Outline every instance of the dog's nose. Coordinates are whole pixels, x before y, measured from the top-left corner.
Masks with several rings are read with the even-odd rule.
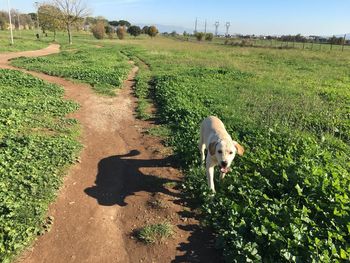
[[[222,167],[226,167],[228,163],[226,162],[228,161],[222,161],[221,164]]]

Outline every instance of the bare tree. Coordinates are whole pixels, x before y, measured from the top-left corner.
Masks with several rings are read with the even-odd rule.
[[[62,14],[62,21],[64,24],[66,28],[68,35],[69,40],[69,44],[72,44],[72,36],[71,31],[75,24],[79,22],[84,18],[88,16],[90,12],[89,11],[89,10],[85,4],[82,0],[52,0],[55,6],[60,9],[60,10]]]

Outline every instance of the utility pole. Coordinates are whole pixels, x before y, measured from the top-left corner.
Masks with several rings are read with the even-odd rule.
[[[225,35],[227,38],[228,34],[230,25],[230,22],[226,22],[226,26],[225,24],[226,28],[226,35]]]
[[[342,46],[342,51],[344,51],[344,47],[346,40],[346,34],[344,34],[344,36]]]
[[[218,36],[218,31],[219,23],[217,20],[214,25],[215,25],[215,36]]]
[[[198,33],[197,32],[197,16],[195,22],[195,27],[194,34]]]
[[[11,44],[12,45],[14,44],[13,35],[12,26],[11,13],[10,8],[10,4],[9,0],[7,0],[8,6],[8,12],[9,18],[10,28]]]
[[[205,33],[204,31],[205,35],[207,32],[207,20],[205,20],[205,31],[204,29]]]

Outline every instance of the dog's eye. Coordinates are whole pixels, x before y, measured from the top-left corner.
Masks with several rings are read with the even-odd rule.
[[[231,150],[229,153],[230,155],[234,153],[232,152]]]
[[[218,150],[218,154],[219,152],[221,155],[222,151],[223,150]]]

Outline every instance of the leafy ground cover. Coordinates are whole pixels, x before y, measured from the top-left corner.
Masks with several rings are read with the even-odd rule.
[[[35,36],[37,32],[33,30],[19,30],[21,31],[15,30],[13,31],[14,41],[14,45],[10,45],[10,32],[6,30],[0,30],[0,52],[12,52],[19,51],[32,50],[44,48],[48,46],[50,41],[52,41],[52,37],[49,36],[40,38],[40,40],[37,40]]]
[[[46,214],[48,205],[53,199],[57,190],[61,183],[64,168],[74,161],[80,147],[77,138],[79,130],[76,120],[65,117],[66,115],[77,110],[78,104],[63,100],[63,89],[56,85],[50,84],[26,74],[11,70],[0,70],[0,262],[7,262],[16,254],[33,240],[35,236],[43,231],[47,223]]]
[[[349,55],[343,54],[318,53],[314,51],[253,49],[236,47],[222,47],[160,39],[141,42],[129,41],[134,47],[126,46],[128,54],[147,63],[151,72],[152,84],[150,90],[158,107],[159,119],[172,130],[168,140],[187,172],[184,188],[189,195],[199,201],[204,222],[212,226],[218,236],[217,245],[222,248],[227,262],[344,262],[350,258],[350,209],[349,204],[350,186],[350,149],[349,142],[350,126]],[[231,173],[223,182],[216,181],[217,194],[212,198],[206,183],[204,168],[200,166],[197,145],[200,120],[209,115],[216,115],[222,119],[231,135],[246,147],[245,157],[236,159]],[[148,96],[143,82],[136,87],[143,96]]]
[[[127,63],[127,59],[120,51],[120,46],[107,44],[104,46],[96,46],[91,43],[78,42],[78,44],[71,46],[64,46],[63,51],[58,54],[50,55],[45,57],[29,58],[19,58],[13,61],[13,65],[32,70],[43,72],[51,75],[68,78],[88,83],[92,86],[94,90],[102,94],[113,96],[116,88],[120,87],[130,70],[131,66]]]

